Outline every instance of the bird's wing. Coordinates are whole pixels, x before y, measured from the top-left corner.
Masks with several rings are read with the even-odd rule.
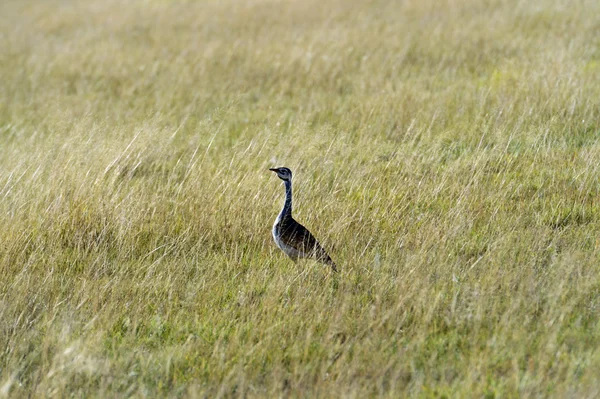
[[[314,256],[317,260],[330,265],[335,269],[335,265],[329,256],[309,230],[302,225],[291,218],[290,219],[283,221],[281,231],[282,240],[297,250],[302,252],[309,256]]]

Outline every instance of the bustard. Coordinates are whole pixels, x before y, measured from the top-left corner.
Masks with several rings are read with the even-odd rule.
[[[285,203],[273,226],[272,233],[275,241],[278,247],[295,262],[300,258],[311,258],[323,263],[332,267],[333,271],[337,272],[337,267],[330,257],[311,233],[302,225],[292,218],[292,173],[290,169],[285,167],[268,169],[277,174],[278,177],[283,180],[285,187]]]

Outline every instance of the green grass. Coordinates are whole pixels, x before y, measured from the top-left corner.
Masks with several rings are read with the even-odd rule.
[[[315,1],[77,1],[3,0],[0,11],[0,397],[164,397],[374,397],[598,397],[600,346],[600,47],[597,1]],[[267,168],[288,165],[295,173],[295,214],[325,245],[342,271],[337,276],[310,260],[295,265],[275,247],[269,231],[283,201],[283,186]]]

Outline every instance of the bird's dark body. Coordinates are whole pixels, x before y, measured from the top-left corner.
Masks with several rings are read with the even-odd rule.
[[[275,234],[279,235],[281,241],[294,248],[299,253],[295,254],[287,254],[295,261],[300,257],[307,257],[316,259],[316,260],[331,266],[335,270],[337,270],[336,265],[309,230],[289,216],[283,218],[274,226]]]

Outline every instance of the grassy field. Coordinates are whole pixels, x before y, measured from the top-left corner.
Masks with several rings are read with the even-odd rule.
[[[279,397],[599,397],[600,362],[600,4],[595,0],[482,0],[330,1],[2,0],[0,12],[0,397]],[[292,262],[274,246],[270,228],[283,202],[283,185],[267,168],[286,165],[295,172],[295,216],[317,235],[341,269],[336,276],[314,261]]]

